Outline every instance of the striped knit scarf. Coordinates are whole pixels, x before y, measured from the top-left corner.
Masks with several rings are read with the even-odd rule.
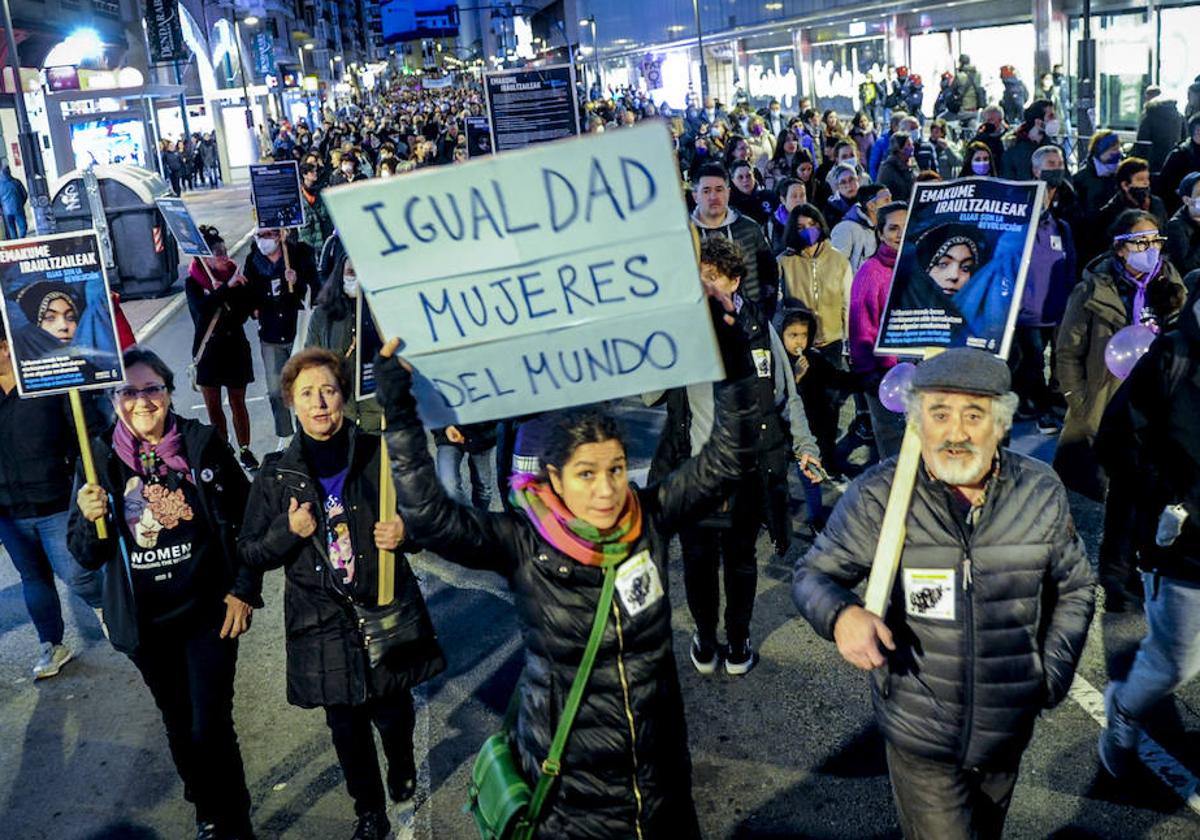
[[[532,473],[518,473],[512,477],[510,499],[516,509],[523,510],[541,536],[565,554],[586,565],[599,566],[615,561],[623,561],[640,536],[642,529],[642,515],[637,494],[631,487],[627,493],[625,505],[616,524],[611,528],[602,530],[573,515],[549,485],[538,481]]]

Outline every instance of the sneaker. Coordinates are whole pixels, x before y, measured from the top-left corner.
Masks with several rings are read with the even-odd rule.
[[[1040,434],[1047,435],[1054,435],[1059,433],[1062,428],[1062,423],[1051,413],[1047,412],[1038,416],[1036,423],[1037,430]]]
[[[198,820],[196,824],[196,840],[219,840],[220,837],[216,823],[212,822]]]
[[[260,463],[248,446],[240,447],[239,454],[239,460],[244,469],[250,472],[257,471],[260,467]]]
[[[719,656],[716,645],[702,640],[698,632],[694,632],[690,649],[690,657],[695,670],[704,675],[712,675],[718,666]]]
[[[738,643],[731,643],[726,646],[725,667],[726,673],[732,676],[745,676],[758,664],[759,657],[748,639]]]
[[[415,794],[416,786],[416,779],[415,768],[406,768],[402,773],[388,773],[387,788],[389,798],[395,803],[404,803],[412,799]]]
[[[385,811],[381,810],[361,815],[356,822],[354,833],[350,840],[384,840],[392,829]]]
[[[33,674],[35,679],[49,678],[57,675],[63,666],[73,658],[73,653],[64,645],[60,644],[56,645],[48,642],[42,645],[43,653],[33,667]]]
[[[1099,758],[1106,771],[1115,778],[1119,778],[1127,773],[1136,761],[1138,741],[1140,737],[1140,729],[1118,706],[1115,699],[1115,694],[1118,683],[1110,682],[1105,690],[1104,701],[1107,725],[1100,734],[1098,745]]]

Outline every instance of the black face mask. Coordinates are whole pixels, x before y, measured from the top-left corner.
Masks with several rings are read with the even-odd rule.
[[[1141,205],[1150,197],[1150,189],[1147,187],[1130,187],[1128,191],[1129,196],[1136,204]]]
[[[1051,188],[1055,188],[1059,186],[1063,183],[1065,176],[1065,171],[1060,169],[1054,169],[1050,170],[1043,170],[1038,177]]]

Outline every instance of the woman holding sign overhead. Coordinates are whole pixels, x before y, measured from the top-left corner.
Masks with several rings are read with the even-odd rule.
[[[346,421],[345,407],[351,391],[343,356],[314,347],[290,358],[282,371],[282,388],[302,428],[284,452],[267,454],[252,488],[239,548],[246,565],[261,571],[284,567],[286,579],[284,591],[288,702],[304,708],[323,708],[358,821],[353,837],[359,840],[385,838],[390,828],[372,728],[379,730],[387,762],[386,791],[392,801],[410,800],[416,788],[412,738],[415,720],[411,689],[446,667],[418,583],[401,550],[407,546],[404,522],[380,514],[381,440]],[[384,566],[381,552],[396,552]]]
[[[375,364],[377,393],[386,415],[386,434],[400,511],[423,545],[456,563],[498,572],[508,578],[525,643],[524,668],[514,701],[509,737],[489,739],[487,749],[505,749],[531,788],[543,775],[543,767],[561,766],[561,773],[542,782],[550,785],[541,813],[532,817],[539,838],[692,838],[700,836],[691,791],[691,763],[672,641],[670,602],[665,592],[669,540],[678,528],[713,511],[755,463],[754,369],[747,340],[733,318],[714,308],[714,321],[728,379],[716,385],[714,427],[705,448],[659,482],[643,490],[629,484],[624,436],[615,419],[596,407],[544,415],[546,443],[537,472],[513,476],[513,511],[491,514],[452,500],[439,482],[412,392],[413,376],[404,361],[381,357]],[[394,339],[383,351],[390,358],[399,342]],[[564,736],[566,745],[544,764]],[[572,686],[582,671],[581,690]]]

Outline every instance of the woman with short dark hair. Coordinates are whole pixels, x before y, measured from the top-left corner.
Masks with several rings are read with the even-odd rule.
[[[303,708],[322,708],[356,813],[355,840],[382,840],[390,829],[372,727],[380,733],[387,765],[386,792],[393,801],[407,801],[414,794],[416,769],[412,742],[415,717],[411,689],[444,669],[445,663],[416,578],[400,548],[407,544],[403,520],[383,517],[380,507],[381,439],[345,421],[351,383],[343,355],[314,346],[291,357],[281,371],[281,389],[301,428],[285,451],[267,455],[251,489],[239,548],[242,561],[259,572],[284,567],[288,702]],[[394,552],[394,598],[380,606],[380,551]],[[372,645],[368,624],[380,626],[379,637],[388,635],[387,625],[400,628],[389,640]]]
[[[187,799],[196,805],[197,840],[242,840],[254,837],[249,818],[250,800],[232,717],[233,683],[240,635],[249,630],[253,608],[261,606],[261,575],[239,562],[235,544],[246,503],[248,482],[227,444],[212,427],[173,413],[174,372],[150,350],[134,349],[125,354],[126,383],[116,388],[112,398],[117,420],[111,430],[91,441],[98,484],[85,483],[81,466],[76,472],[76,503],[69,520],[69,549],[83,567],[102,570],[104,619],[113,647],[127,655],[140,672],[162,714],[171,751]],[[96,522],[106,522],[108,536],[99,538]]]

